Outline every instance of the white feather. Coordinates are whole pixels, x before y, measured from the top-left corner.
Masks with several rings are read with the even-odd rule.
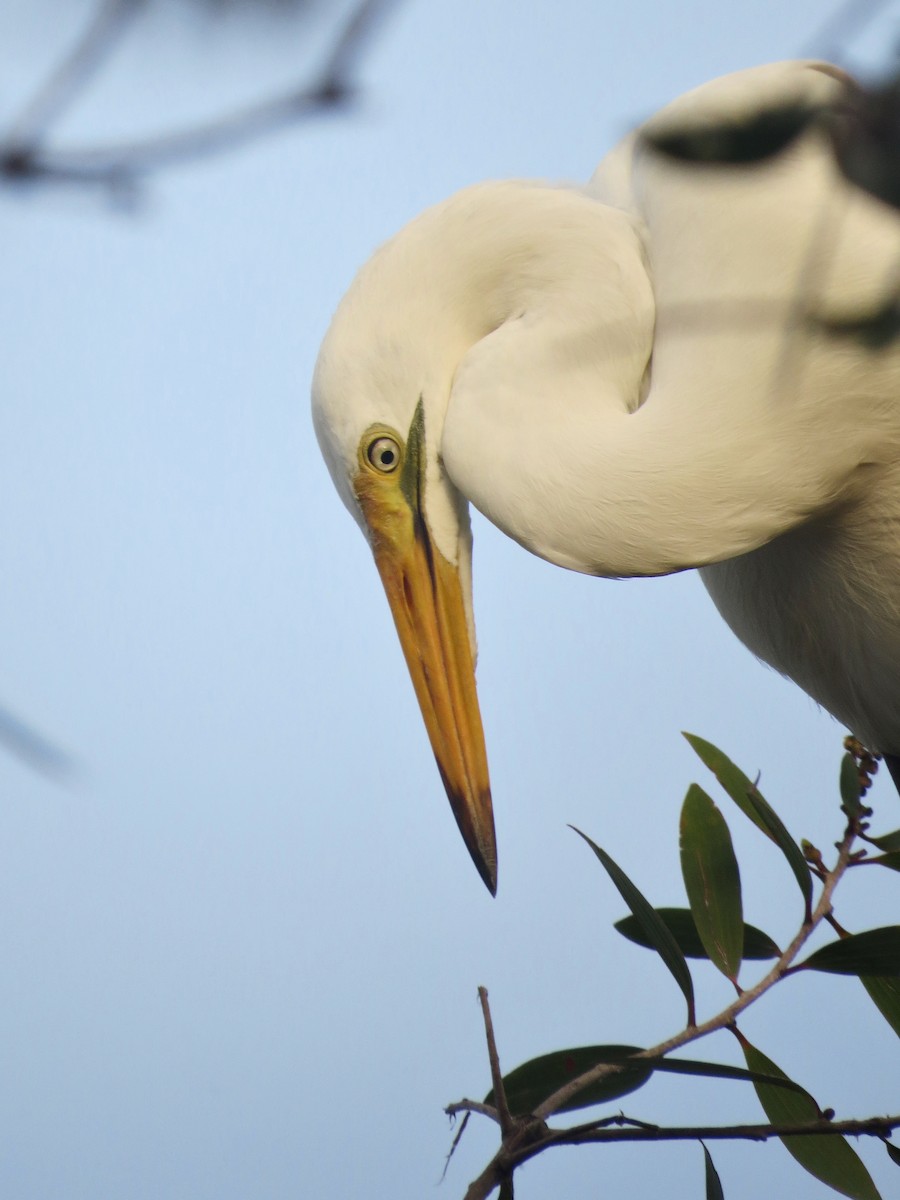
[[[654,575],[697,566],[723,617],[755,654],[787,674],[873,748],[900,754],[900,343],[874,349],[859,337],[827,334],[824,322],[864,320],[893,296],[900,257],[900,216],[842,179],[822,130],[814,123],[783,155],[740,169],[675,163],[633,136],[611,154],[585,189],[522,183],[487,184],[460,193],[422,215],[378,252],[357,278],[337,313],[320,355],[312,394],[316,428],[336,484],[350,507],[358,441],[369,424],[383,422],[405,435],[420,397],[424,400],[428,466],[424,514],[441,551],[469,571],[464,498],[529,550],[570,569],[606,576]],[[717,80],[679,100],[652,119],[651,130],[701,126],[789,103],[828,104],[845,86],[839,71],[822,64],[784,63]]]

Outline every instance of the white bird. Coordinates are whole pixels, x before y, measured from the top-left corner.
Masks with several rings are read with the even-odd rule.
[[[824,110],[839,104],[850,82],[829,64],[798,62],[764,66],[714,81],[676,100],[612,152],[583,189],[528,182],[489,183],[464,190],[415,219],[363,266],[337,311],[320,351],[313,384],[313,422],[334,483],[371,544],[455,818],[484,882],[495,891],[497,861],[487,764],[474,679],[469,503],[528,550],[562,567],[605,577],[652,576],[697,567],[722,616],[754,654],[791,678],[873,750],[900,757],[900,340],[860,338],[858,329],[893,301],[900,276],[900,214],[845,180],[821,122],[813,120],[782,153],[741,168],[678,162],[657,152],[647,137],[744,121],[794,105]]]

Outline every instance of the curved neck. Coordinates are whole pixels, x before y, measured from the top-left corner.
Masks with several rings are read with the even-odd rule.
[[[797,325],[797,305],[807,265],[810,199],[791,230],[772,208],[785,200],[770,178],[760,185],[774,191],[768,214],[787,230],[779,245],[765,223],[756,244],[741,243],[736,273],[723,269],[735,256],[735,228],[719,214],[717,230],[704,220],[691,182],[683,189],[680,230],[665,241],[680,252],[652,265],[660,319],[654,332],[654,309],[640,228],[628,215],[573,192],[556,193],[556,224],[535,206],[530,258],[525,264],[500,250],[491,261],[505,272],[506,318],[469,348],[455,373],[440,450],[451,480],[489,519],[531,551],[563,567],[606,576],[656,575],[715,562],[745,553],[851,495],[854,471],[897,452],[893,403],[898,351],[883,352],[878,362],[862,343],[828,337]],[[843,268],[860,280],[860,236],[871,233],[870,211],[854,223],[845,212]],[[878,299],[871,287],[842,288],[837,278],[829,290],[843,304],[852,292],[865,311]],[[877,238],[867,276],[884,289],[884,244]],[[573,234],[572,252],[560,253],[559,228]],[[818,311],[827,312],[828,297],[816,297]],[[741,292],[728,295],[728,284],[737,279]]]

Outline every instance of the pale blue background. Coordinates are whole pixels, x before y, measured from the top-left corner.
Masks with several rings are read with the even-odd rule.
[[[484,176],[582,180],[627,128],[680,91],[720,73],[806,51],[824,13],[818,0],[772,3],[413,0],[399,8],[367,62],[365,107],[154,180],[136,216],[116,215],[90,194],[0,194],[3,287],[0,293],[0,699],[71,752],[77,768],[62,784],[0,755],[0,1194],[13,1200],[457,1197],[492,1153],[494,1128],[476,1121],[435,1194],[451,1135],[442,1105],[489,1088],[475,986],[488,985],[505,1066],[555,1047],[608,1040],[652,1044],[679,1027],[682,1000],[660,963],[610,930],[624,906],[567,821],[603,843],[656,903],[682,903],[676,839],[680,797],[702,770],[678,735],[686,727],[718,742],[762,781],[794,831],[827,849],[840,830],[834,797],[841,731],[796,689],[757,665],[723,626],[695,576],[617,585],[567,574],[536,560],[475,519],[479,682],[492,766],[501,857],[500,896],[491,901],[470,865],[442,793],[374,568],[358,531],[335,497],[312,436],[306,395],[318,341],[357,264],[420,208]],[[141,29],[60,132],[71,143],[155,128],[286,84],[313,43],[303,25],[186,22],[172,3]],[[747,1035],[843,1116],[898,1111],[899,1045],[854,980],[792,979],[742,1022]],[[702,1154],[695,1145],[554,1151],[517,1176],[517,1198],[702,1196]],[[93,6],[76,0],[6,0],[0,15],[0,114],[13,114]],[[737,813],[726,807],[744,870],[746,917],[785,940],[799,921],[798,896],[786,866]],[[626,1113],[651,1120],[758,1120],[759,1110],[748,1088],[661,1079],[621,1102]],[[729,1200],[826,1195],[778,1146],[713,1147]],[[837,913],[850,929],[898,920],[897,876],[871,871],[848,880]],[[711,969],[695,971],[704,1014],[730,998]],[[887,1200],[899,1175],[878,1146],[862,1149]],[[883,829],[898,825],[898,798],[878,783]],[[692,1052],[739,1061],[726,1034]]]

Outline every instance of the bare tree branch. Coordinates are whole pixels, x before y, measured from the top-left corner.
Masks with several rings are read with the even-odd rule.
[[[513,1120],[508,1106],[494,1033],[487,989],[481,985],[478,989],[478,994],[483,1016],[497,1117],[499,1121],[502,1136],[506,1137],[512,1130]]]
[[[0,178],[18,182],[46,181],[100,185],[114,190],[135,184],[137,177],[162,167],[230,150],[307,118],[323,115],[345,106],[353,99],[357,86],[354,78],[366,50],[395,0],[360,0],[308,81],[297,85],[281,94],[240,109],[221,118],[131,142],[72,148],[45,149],[37,135],[48,127],[51,117],[59,117],[66,103],[99,64],[122,27],[122,17],[137,10],[146,0],[108,0],[74,51],[9,133],[0,149]]]
[[[529,1157],[552,1145],[573,1145],[604,1142],[641,1142],[695,1140],[744,1140],[761,1141],[788,1136],[812,1136],[833,1135],[872,1136],[884,1139],[900,1126],[900,1114],[890,1116],[834,1121],[822,1120],[815,1123],[770,1125],[766,1124],[721,1126],[649,1127],[643,1123],[635,1123],[639,1127],[614,1129],[602,1127],[600,1122],[559,1131],[550,1130],[544,1144],[533,1147]],[[619,1118],[624,1122],[630,1123],[627,1118]]]
[[[0,705],[0,745],[32,767],[50,776],[58,777],[69,774],[74,764],[67,754],[7,709]]]
[[[147,0],[102,0],[88,27],[14,122],[7,135],[7,153],[27,156],[36,148],[45,129],[62,114],[107,58],[127,27],[128,22],[145,6]]]
[[[885,0],[846,0],[819,28],[803,50],[798,53],[798,57],[823,58],[829,61],[839,59],[843,48],[855,34],[877,15],[885,5]]]

